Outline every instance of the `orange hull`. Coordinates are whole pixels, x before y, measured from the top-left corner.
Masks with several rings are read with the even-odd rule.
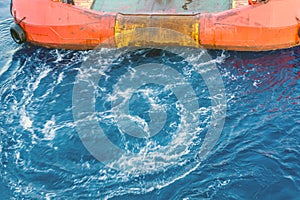
[[[210,49],[221,49],[243,51],[262,51],[293,47],[299,45],[300,29],[300,0],[270,0],[266,3],[258,3],[218,13],[191,14],[169,13],[143,14],[125,14],[95,11],[51,0],[13,0],[12,5],[12,13],[16,23],[24,30],[28,42],[39,45],[52,48],[75,49],[81,50],[86,49],[92,49],[101,44],[110,47],[120,47],[128,45],[140,46],[147,45],[151,45],[152,40],[151,35],[135,31],[139,29],[156,27],[159,29],[166,29],[175,31],[190,38],[202,47]],[[189,45],[189,43],[171,35],[161,37],[157,34],[153,36],[153,44],[164,45]],[[139,34],[146,34],[144,43],[140,41],[136,42],[134,38]]]

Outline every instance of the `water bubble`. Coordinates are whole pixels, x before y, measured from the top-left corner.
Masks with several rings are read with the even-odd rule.
[[[180,176],[193,168],[206,158],[216,143],[221,133],[224,123],[226,108],[225,92],[222,80],[215,63],[204,49],[191,47],[171,48],[148,47],[141,48],[103,49],[92,51],[81,67],[73,91],[73,114],[79,136],[87,149],[94,157],[107,166],[131,174],[144,174],[156,172],[184,165],[191,165],[175,176]],[[207,92],[209,104],[205,99],[192,81],[196,78],[200,78],[199,82],[204,82]],[[164,102],[156,100],[162,98],[161,90],[169,94],[168,100]],[[151,55],[160,59],[156,62],[148,62],[147,57]],[[209,124],[206,133],[202,133],[203,122]],[[166,34],[182,34],[169,30],[165,30]],[[196,141],[200,134],[203,141]]]

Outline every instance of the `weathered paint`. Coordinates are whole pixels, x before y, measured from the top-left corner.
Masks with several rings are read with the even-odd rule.
[[[299,45],[299,37],[298,33],[300,26],[300,5],[300,0],[269,0],[268,3],[257,3],[253,5],[244,6],[240,8],[214,13],[177,13],[177,11],[163,10],[154,13],[134,14],[123,14],[115,12],[103,12],[85,9],[78,6],[74,6],[51,0],[13,0],[13,11],[16,23],[23,18],[20,24],[25,31],[29,42],[49,47],[73,49],[91,49],[100,44],[111,47],[119,47],[131,45],[137,46],[170,45],[181,45],[190,46],[191,41],[204,47],[208,48],[247,51],[256,51],[269,50],[281,48],[287,48]]]
[[[169,45],[186,46],[195,46],[195,44],[200,44],[198,43],[199,35],[199,22],[199,15],[164,15],[160,14],[150,15],[143,15],[139,14],[131,15],[118,14],[116,20],[115,32],[116,38],[116,43],[118,47],[129,46],[165,46]]]
[[[248,0],[232,0],[232,8],[237,8],[242,7],[248,5]]]
[[[79,6],[86,9],[92,9],[93,3],[94,5],[94,0],[73,0],[75,5],[78,6]],[[60,1],[62,0],[57,0]]]
[[[91,49],[104,42],[109,46],[115,46],[113,38],[114,33],[116,13],[101,13],[90,10],[86,10],[70,5],[59,2],[55,2],[50,0],[33,0],[29,1],[25,0],[13,0],[13,11],[16,21],[25,18],[20,24],[26,32],[27,40],[32,43],[48,47],[71,49]]]
[[[147,13],[190,13],[211,12],[218,12],[230,9],[232,0],[194,0],[190,1],[184,0],[95,0],[94,5],[93,3],[92,9],[100,11],[111,12],[120,12],[124,14]]]

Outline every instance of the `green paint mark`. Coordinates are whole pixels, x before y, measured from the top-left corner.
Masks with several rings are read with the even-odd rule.
[[[191,13],[216,12],[218,12],[230,9],[232,0],[95,0],[93,7],[94,11],[95,10],[106,12],[132,13]]]

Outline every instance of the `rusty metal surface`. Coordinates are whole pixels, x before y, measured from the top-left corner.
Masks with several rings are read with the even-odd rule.
[[[130,15],[118,14],[116,19],[115,32],[116,44],[118,47],[129,46],[174,46],[190,46],[197,47],[199,44],[198,38],[199,36],[199,15],[177,15],[163,16],[159,14],[147,15]],[[182,26],[178,26],[179,23]]]

